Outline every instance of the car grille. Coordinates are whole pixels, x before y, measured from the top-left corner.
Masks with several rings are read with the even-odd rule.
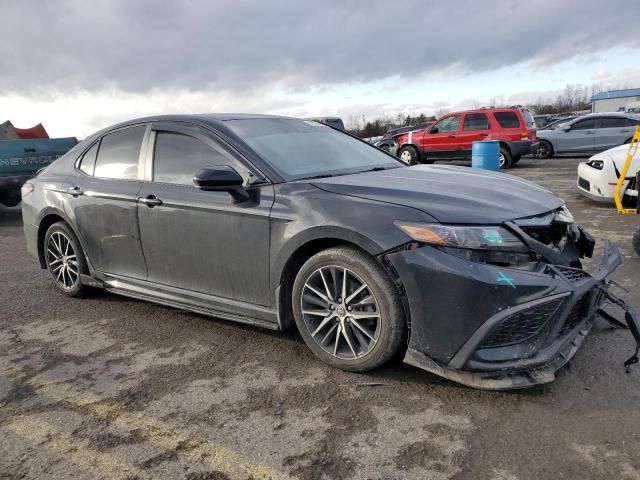
[[[565,278],[572,282],[579,282],[590,275],[582,270],[574,268],[561,266],[554,266],[554,268],[558,270]]]
[[[589,311],[591,296],[590,294],[585,294],[582,298],[577,301],[571,309],[560,331],[559,336],[562,337],[571,331],[589,315]]]
[[[587,180],[581,177],[578,177],[578,186],[583,189],[587,191],[590,191],[590,182]]]
[[[493,329],[485,339],[480,348],[489,348],[505,346],[519,343],[533,337],[543,330],[543,329],[552,318],[563,300],[559,299],[538,305],[516,313],[500,323]]]

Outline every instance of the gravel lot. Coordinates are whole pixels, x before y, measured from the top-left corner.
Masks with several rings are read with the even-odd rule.
[[[398,362],[366,375],[343,373],[323,365],[308,350],[296,332],[275,333],[103,293],[84,300],[68,299],[57,293],[47,275],[26,252],[19,210],[0,211],[0,267],[4,284],[0,292],[0,479],[87,478],[281,479],[406,479],[481,478],[506,480],[550,478],[640,479],[640,367],[626,375],[621,363],[632,353],[633,342],[627,331],[610,329],[601,321],[554,384],[530,390],[504,393],[484,392],[462,387]],[[538,182],[563,195],[575,216],[600,242],[607,237],[619,243],[627,258],[613,278],[630,290],[629,301],[640,311],[640,258],[632,255],[631,234],[640,227],[640,217],[618,217],[613,208],[599,206],[579,196],[573,188],[578,158],[556,158],[543,161],[524,159],[509,172]]]

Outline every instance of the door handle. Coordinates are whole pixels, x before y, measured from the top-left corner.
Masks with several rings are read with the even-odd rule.
[[[449,135],[448,134],[448,138],[455,138],[455,135],[453,134]]]
[[[483,133],[478,136],[485,137],[486,137],[490,134],[486,133]]]
[[[596,132],[592,131],[589,130],[584,133],[588,134],[593,134]]]
[[[84,194],[83,190],[78,186],[74,186],[76,187],[71,187],[67,189],[67,193],[75,197],[79,196]]]
[[[163,204],[163,202],[153,194],[150,194],[145,197],[137,197],[137,200],[141,203],[145,204],[149,207],[151,208],[155,206],[159,206]]]
[[[629,133],[629,130],[627,129],[623,129],[618,132],[620,133]]]

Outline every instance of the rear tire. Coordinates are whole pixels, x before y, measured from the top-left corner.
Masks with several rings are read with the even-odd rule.
[[[408,165],[416,165],[420,163],[419,153],[415,147],[411,146],[404,146],[399,150],[397,155],[400,160],[404,163]]]
[[[43,248],[47,268],[53,279],[55,287],[67,296],[78,297],[84,296],[90,292],[90,288],[81,283],[81,275],[89,275],[88,266],[81,246],[76,236],[70,227],[64,222],[58,222],[51,225],[45,234]]]
[[[499,155],[500,155],[499,159],[499,163],[500,169],[509,169],[512,165],[512,156],[510,151],[506,147],[502,146],[501,145]]]
[[[633,247],[636,253],[636,254],[640,256],[640,230],[639,230],[634,234],[633,241]]]
[[[396,288],[381,265],[367,253],[349,245],[325,250],[313,256],[301,267],[294,282],[292,298],[294,316],[297,327],[309,349],[327,364],[346,371],[363,372],[379,367],[395,356],[405,337],[406,325],[403,307]]]
[[[512,164],[515,164],[519,162],[521,158],[521,155],[515,155],[517,156],[513,156],[512,160]]]
[[[540,140],[538,148],[534,154],[535,158],[544,159],[552,157],[554,152],[551,143],[545,140]]]

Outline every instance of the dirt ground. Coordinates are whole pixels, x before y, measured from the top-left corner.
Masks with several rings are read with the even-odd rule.
[[[56,292],[48,276],[26,252],[19,210],[0,211],[0,479],[74,478],[281,479],[576,479],[640,479],[640,366],[627,375],[621,363],[632,354],[633,341],[628,331],[611,329],[600,320],[579,351],[553,384],[525,391],[498,393],[468,389],[399,362],[368,374],[350,374],[327,367],[311,354],[295,331],[276,333],[103,293],[81,300],[66,298]],[[574,189],[577,158],[556,158],[543,161],[523,159],[510,173],[536,181],[563,195],[574,215],[600,242],[607,237],[621,245],[626,261],[613,277],[630,291],[628,299],[640,311],[640,259],[631,253],[632,232],[640,227],[640,217],[618,217],[613,208],[599,206],[581,197]]]

